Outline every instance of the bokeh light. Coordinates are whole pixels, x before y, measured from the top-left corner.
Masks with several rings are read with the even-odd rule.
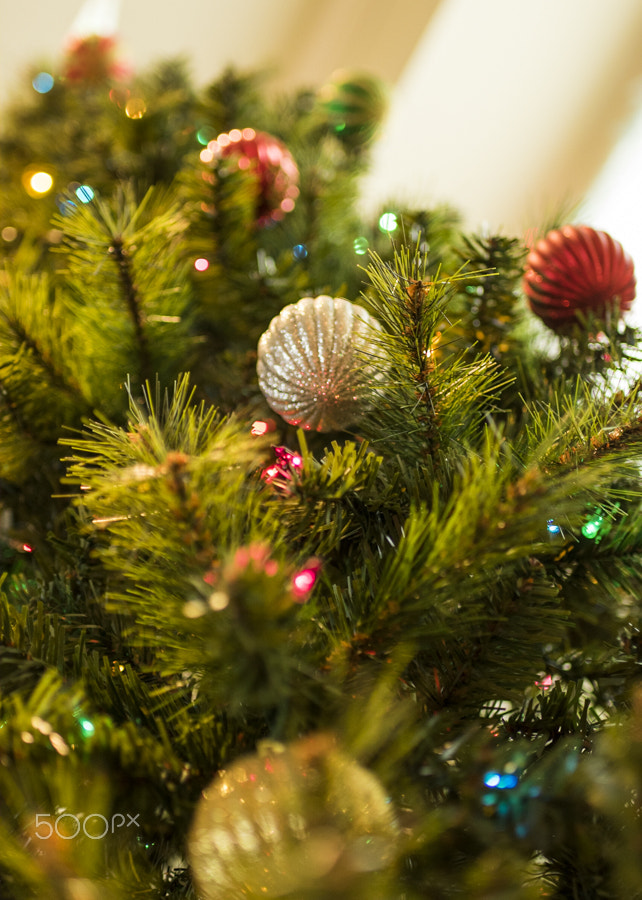
[[[484,777],[484,784],[490,788],[496,788],[502,790],[510,790],[517,786],[519,779],[518,775],[511,772],[505,773],[494,772],[490,771]]]
[[[32,81],[32,85],[35,91],[41,94],[45,94],[52,90],[54,83],[54,78],[50,73],[42,71],[35,76]]]
[[[95,727],[89,719],[85,718],[80,718],[79,722],[81,729],[84,735],[88,737],[93,735],[95,732]]]
[[[3,240],[9,243],[13,242],[17,238],[18,234],[18,230],[13,226],[5,226],[0,233]]]
[[[32,197],[37,197],[44,196],[52,189],[54,182],[53,176],[48,171],[42,170],[35,166],[30,166],[23,172],[22,181],[23,185],[28,194]]]
[[[380,231],[389,233],[394,231],[398,226],[398,222],[397,215],[393,212],[387,212],[382,214],[378,223]]]
[[[308,255],[308,251],[305,244],[298,244],[293,247],[293,255],[296,259],[301,260],[305,259]]]
[[[43,172],[38,172],[31,176],[30,181],[31,188],[35,193],[42,194],[48,193],[53,186],[53,178],[49,173],[42,171]]]
[[[294,576],[293,583],[295,592],[300,596],[309,592],[312,588],[316,580],[316,574],[311,570],[305,570]]]
[[[95,194],[93,190],[90,186],[83,184],[76,188],[75,193],[78,199],[83,203],[87,203],[91,202],[94,198]]]
[[[133,119],[141,119],[145,113],[147,108],[144,99],[139,96],[134,96],[129,99],[125,107],[125,112],[128,118]]]
[[[124,108],[132,92],[128,89],[120,87],[115,87],[110,90],[109,95],[110,100],[120,108]]]
[[[197,271],[201,272],[205,272],[209,267],[209,261],[204,258],[197,258],[194,263],[194,267]]]
[[[581,531],[584,537],[591,540],[596,538],[601,529],[603,522],[603,517],[601,514],[597,514],[586,522],[582,527]]]
[[[353,243],[353,247],[354,251],[357,255],[364,255],[367,253],[369,244],[367,239],[361,236],[356,238]]]
[[[208,126],[202,126],[196,133],[196,139],[201,145],[205,147],[209,142],[215,138],[215,131],[212,127]]]
[[[72,201],[69,197],[64,194],[61,194],[56,197],[56,204],[59,210],[62,215],[71,215],[77,208],[77,204]]]
[[[292,592],[298,602],[305,602],[316,583],[320,573],[320,563],[318,559],[313,558],[307,561],[307,562],[302,570],[294,574],[292,581]]]

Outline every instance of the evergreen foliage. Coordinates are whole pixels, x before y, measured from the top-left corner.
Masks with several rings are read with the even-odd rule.
[[[384,785],[399,825],[399,840],[381,878],[337,869],[333,892],[312,883],[304,897],[438,898],[633,898],[641,896],[639,799],[642,781],[640,595],[642,581],[641,404],[635,370],[640,335],[616,320],[584,323],[560,340],[529,313],[519,288],[526,248],[515,238],[463,234],[452,210],[393,210],[400,224],[387,233],[355,212],[356,180],[367,159],[366,141],[343,142],[312,91],[267,102],[258,79],[228,71],[197,98],[179,64],[167,64],[130,85],[147,105],[140,119],[124,115],[122,83],[64,84],[14,109],[1,142],[7,190],[0,210],[4,263],[0,289],[0,895],[4,898],[193,898],[187,838],[198,798],[217,772],[267,741],[287,743],[324,731]],[[256,342],[286,304],[323,292],[363,304],[381,323],[362,362],[378,370],[361,421],[350,431],[319,436],[275,421],[255,382]],[[281,137],[300,166],[300,193],[294,210],[269,228],[256,227],[256,181],[244,170],[221,177],[198,161],[203,136],[252,125]],[[22,172],[36,160],[56,174],[57,202],[24,191]],[[92,199],[79,198],[75,185],[91,185]],[[271,425],[266,435],[253,434],[256,419]],[[276,458],[273,447],[297,447]]]

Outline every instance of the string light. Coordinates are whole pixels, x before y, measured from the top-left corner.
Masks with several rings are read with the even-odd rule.
[[[83,184],[76,188],[75,193],[78,199],[83,203],[87,203],[91,202],[94,198],[95,194],[93,190],[90,186]]]
[[[89,719],[85,718],[79,718],[79,724],[84,736],[88,737],[92,736],[95,732],[95,727]]]
[[[206,147],[210,141],[214,138],[215,134],[214,129],[209,126],[205,126],[196,131],[196,139],[202,146]]]
[[[292,581],[292,592],[295,596],[298,602],[305,602],[316,583],[321,568],[319,559],[311,558],[305,565],[304,569],[294,575]]]
[[[139,119],[143,117],[147,109],[145,101],[142,97],[131,97],[128,101],[125,107],[126,116],[131,119]]]
[[[398,226],[398,222],[397,215],[393,212],[385,212],[379,219],[378,225],[380,230],[385,233],[390,233],[396,230]]]
[[[54,78],[50,73],[42,71],[35,76],[32,81],[32,85],[35,91],[41,94],[45,94],[52,90],[54,83]]]
[[[44,196],[52,189],[54,182],[53,176],[47,171],[39,169],[35,167],[28,167],[24,172],[22,178],[22,182],[28,194],[33,197],[37,197]]]
[[[293,472],[301,470],[303,466],[303,458],[299,453],[293,452],[284,447],[275,447],[274,450],[277,459],[275,463],[263,470],[262,477],[264,481],[269,484],[278,479],[277,486],[288,491],[287,483],[291,481]]]
[[[509,790],[517,786],[519,778],[516,774],[510,773],[501,773],[494,771],[490,771],[484,777],[484,783],[486,787],[502,790]]]
[[[302,596],[308,593],[313,587],[316,580],[316,575],[313,571],[308,569],[296,574],[293,579],[293,590],[298,596]]]
[[[603,516],[598,513],[589,519],[582,527],[581,531],[583,536],[588,539],[591,540],[596,538],[600,531],[603,523]]]

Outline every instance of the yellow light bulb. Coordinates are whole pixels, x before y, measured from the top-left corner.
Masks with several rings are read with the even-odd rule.
[[[39,171],[30,176],[29,183],[32,191],[36,194],[43,195],[49,192],[53,186],[53,177],[47,172],[43,171]]]
[[[125,112],[128,118],[133,119],[139,119],[143,117],[147,109],[145,101],[142,97],[131,97],[128,101],[125,107]]]

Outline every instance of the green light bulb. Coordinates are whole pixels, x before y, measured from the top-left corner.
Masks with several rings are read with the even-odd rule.
[[[95,728],[92,722],[85,718],[81,718],[79,722],[81,729],[84,735],[88,737],[93,735],[95,731]]]
[[[599,532],[603,521],[603,517],[600,515],[588,520],[583,526],[581,530],[584,537],[588,539],[594,539]]]

